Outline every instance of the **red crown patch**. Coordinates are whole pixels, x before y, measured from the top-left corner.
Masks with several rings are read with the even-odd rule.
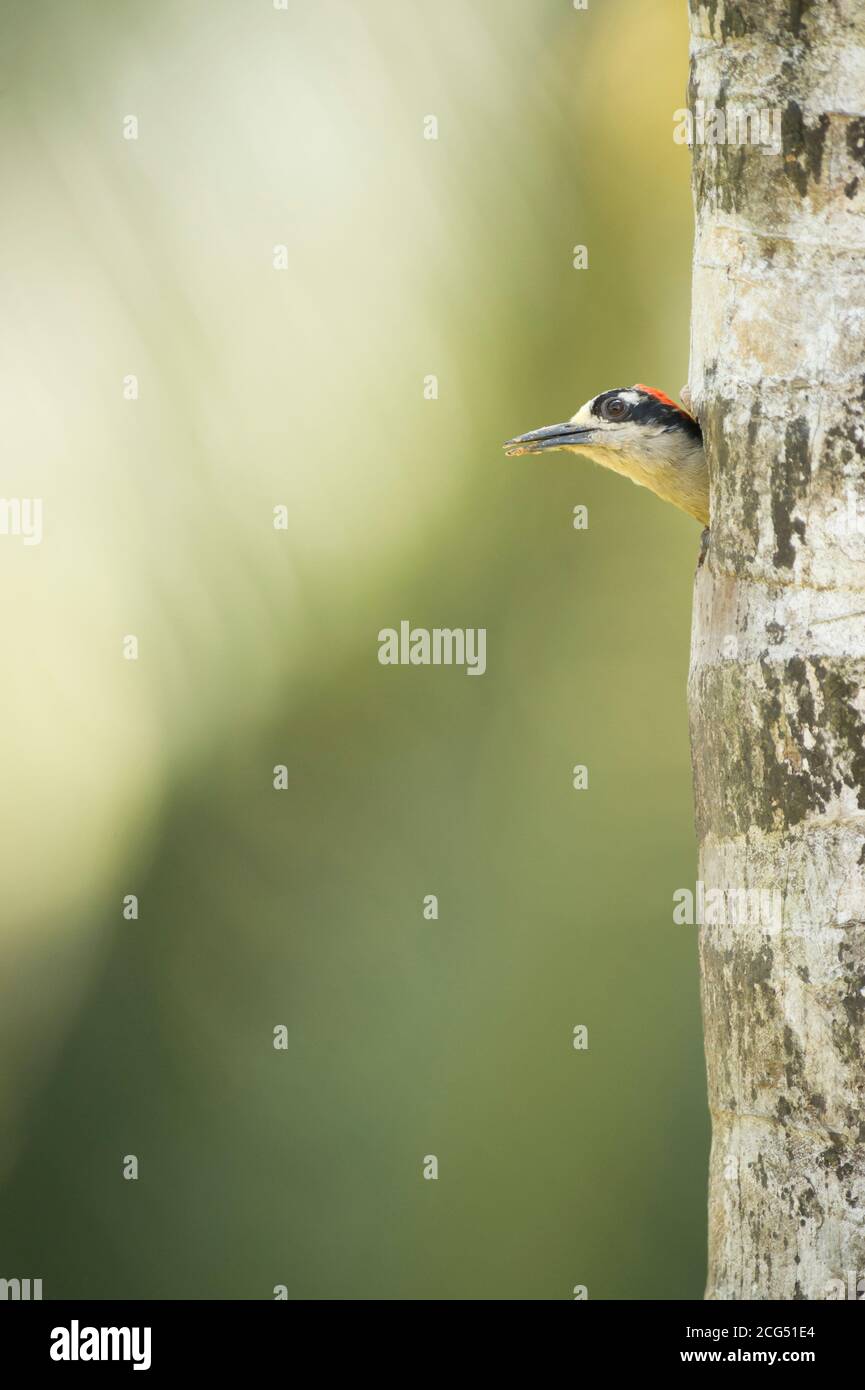
[[[693,419],[694,417],[679,404],[675,401],[659,390],[648,386],[642,383],[636,383],[634,389],[643,391],[667,405],[675,409],[681,413]]]

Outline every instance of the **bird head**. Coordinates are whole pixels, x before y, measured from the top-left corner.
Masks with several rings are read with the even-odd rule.
[[[581,453],[605,467],[622,474],[683,509],[707,526],[708,522],[708,480],[700,426],[691,414],[660,391],[639,384],[605,391],[585,403],[568,421],[538,429],[512,439],[504,447],[509,457],[536,454],[555,449]]]

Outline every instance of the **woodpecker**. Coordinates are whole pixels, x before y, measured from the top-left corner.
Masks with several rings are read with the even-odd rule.
[[[647,488],[709,527],[709,484],[701,427],[693,415],[666,395],[643,384],[607,390],[586,402],[569,421],[535,430],[508,441],[503,448],[510,457],[558,449],[579,453]],[[690,403],[685,387],[681,395]]]

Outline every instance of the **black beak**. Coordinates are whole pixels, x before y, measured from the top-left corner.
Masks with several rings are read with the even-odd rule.
[[[545,450],[567,447],[578,447],[581,443],[587,444],[595,432],[587,427],[565,422],[532,431],[509,441],[503,447],[509,457],[539,453]]]

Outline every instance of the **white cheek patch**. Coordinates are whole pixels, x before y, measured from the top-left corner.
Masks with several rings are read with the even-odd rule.
[[[571,418],[569,423],[579,425],[590,426],[594,426],[598,423],[597,418],[591,413],[592,399],[583,404],[575,414]]]
[[[651,432],[642,427],[631,422],[626,422],[614,427],[617,445],[625,452],[634,451],[638,453],[644,451],[653,453],[656,443],[663,447],[661,431],[657,437]]]

